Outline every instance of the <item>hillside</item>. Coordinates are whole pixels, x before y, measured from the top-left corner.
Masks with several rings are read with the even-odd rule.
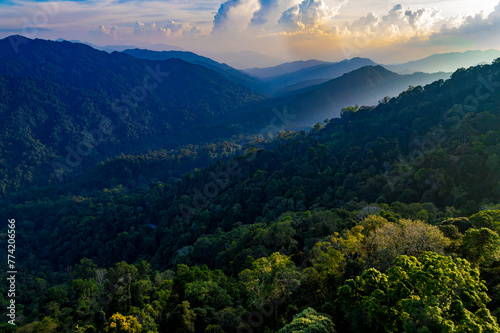
[[[126,51],[152,59],[142,59],[118,52],[109,54],[78,43],[22,39],[17,54],[10,44],[11,39],[0,40],[0,83],[3,92],[0,113],[5,120],[1,125],[0,140],[4,147],[24,147],[6,152],[9,157],[0,168],[3,175],[0,181],[2,193],[32,184],[41,184],[78,176],[80,172],[90,170],[95,164],[123,154],[141,155],[150,151],[179,149],[189,144],[200,145],[226,140],[232,136],[244,135],[233,141],[234,147],[247,140],[244,136],[266,132],[273,116],[272,109],[283,110],[285,106],[296,116],[283,127],[281,123],[274,127],[293,129],[304,128],[326,118],[336,117],[341,108],[358,103],[371,105],[386,96],[395,95],[404,87],[426,83],[446,76],[419,74],[400,76],[377,67],[366,67],[321,85],[307,87],[307,91],[270,100],[237,83],[236,75],[245,75],[227,66],[188,52],[158,52],[143,50]],[[173,174],[203,166],[216,156],[228,156],[225,150],[212,153],[197,164],[192,161],[174,167]],[[88,153],[75,153],[82,145],[90,147]],[[176,58],[168,58],[174,55],[181,56],[192,64]],[[163,152],[171,157],[174,152]]]
[[[293,93],[289,93],[282,97],[260,102],[258,107],[253,107],[249,117],[255,121],[261,121],[264,125],[271,109],[282,110],[286,109],[292,118],[288,119],[284,128],[295,130],[305,128],[325,119],[335,118],[339,116],[342,108],[355,105],[375,105],[387,96],[392,97],[396,96],[403,90],[410,86],[424,85],[440,79],[445,79],[449,77],[449,73],[438,73],[432,74],[416,73],[409,75],[399,75],[380,66],[365,66],[322,84],[311,86]],[[277,122],[281,127],[283,118]]]
[[[127,93],[136,86],[143,83],[144,77],[157,69],[163,62],[159,61],[150,61],[139,59],[123,53],[115,52],[109,54],[103,51],[98,51],[84,44],[65,42],[56,42],[41,40],[30,40],[19,35],[0,40],[0,58],[2,62],[0,66],[0,73],[17,76],[28,76],[34,78],[38,78],[74,87],[90,89],[98,89],[112,95]],[[220,80],[220,76],[209,70],[205,70],[197,66],[191,66],[182,62],[172,60],[170,56],[168,64],[177,64],[179,71],[194,72],[199,75],[203,75],[205,79],[212,76],[215,81]],[[11,45],[11,40],[15,39],[18,44],[18,53]],[[169,89],[174,88],[183,88],[172,85]],[[162,73],[169,82],[168,76]],[[246,89],[237,88],[242,92]],[[247,88],[246,93],[252,94]],[[180,80],[182,86],[184,80]],[[17,39],[23,41],[18,43]],[[160,84],[159,88],[165,86]]]
[[[248,75],[225,64],[222,64],[206,57],[201,56],[191,52],[181,51],[160,51],[162,52],[140,49],[129,49],[122,52],[141,59],[156,60],[166,60],[176,58],[190,63],[204,66],[217,72],[228,79],[236,83],[250,88],[256,91],[264,93],[265,91],[260,80]]]
[[[441,71],[452,72],[459,68],[466,68],[482,64],[488,64],[496,58],[500,57],[500,51],[496,50],[478,51],[477,49],[464,52],[456,52],[440,54],[435,54],[425,58],[401,64],[384,65],[385,68],[398,73],[403,72],[421,72],[432,73]]]
[[[315,126],[310,132],[282,132],[274,141],[255,141],[242,154],[229,161],[218,161],[205,169],[186,174],[173,184],[154,181],[132,189],[118,185],[99,189],[92,173],[81,179],[89,188],[74,182],[65,188],[51,187],[33,189],[1,199],[2,215],[16,217],[16,227],[23,231],[17,243],[27,255],[22,267],[25,276],[19,281],[24,329],[54,327],[62,331],[78,327],[85,332],[102,331],[121,321],[137,330],[189,332],[228,331],[250,327],[249,313],[263,315],[259,325],[252,325],[255,332],[285,332],[313,327],[320,332],[400,332],[409,327],[419,330],[460,332],[478,330],[496,332],[500,330],[495,316],[500,315],[499,288],[500,250],[499,172],[500,91],[494,86],[500,78],[500,58],[492,64],[456,71],[448,81],[441,80],[425,86],[412,87],[374,107],[345,107],[340,117]],[[398,75],[369,66],[374,80]],[[125,156],[113,166],[117,171],[136,162]],[[479,78],[491,78],[492,85],[485,85]],[[364,315],[370,321],[359,321]]]
[[[327,62],[316,60],[308,60],[306,61],[297,61],[284,63],[276,66],[271,67],[259,68],[252,68],[244,70],[247,74],[263,79],[282,75],[304,69],[324,64]]]
[[[300,90],[269,99],[219,74],[226,67],[182,52],[198,65],[177,58],[150,60],[116,52],[109,54],[78,43],[11,38],[0,41],[0,215],[4,217],[0,238],[4,241],[9,268],[19,272],[0,271],[0,306],[15,323],[0,322],[0,332],[42,332],[217,333],[228,332],[281,333],[500,332],[500,120],[500,57],[490,64],[458,69],[451,76],[445,73],[400,75],[377,65],[362,66],[318,85],[291,83]]]
[[[149,61],[118,53],[109,54],[82,44],[24,39],[25,43],[20,44],[18,54],[12,48],[8,39],[0,40],[0,116],[3,120],[1,124],[0,141],[4,147],[18,147],[23,149],[8,149],[9,157],[2,166],[2,192],[33,183],[45,184],[51,177],[47,172],[57,163],[58,167],[51,172],[67,174],[91,167],[96,163],[114,155],[133,153],[137,154],[156,149],[172,149],[188,143],[208,142],[236,134],[228,122],[241,106],[261,100],[263,97],[223,77],[212,70],[177,59],[161,61]],[[77,167],[68,169],[68,156],[80,146],[90,145],[90,152],[80,162],[81,155],[74,162]],[[93,140],[89,137],[89,133],[94,133]]]
[[[277,91],[286,87],[305,81],[322,79],[324,82],[341,76],[347,73],[365,66],[374,65],[376,64],[369,59],[361,58],[354,58],[352,59],[348,59],[335,63],[326,63],[297,70],[293,72],[266,78],[264,82],[270,91]]]

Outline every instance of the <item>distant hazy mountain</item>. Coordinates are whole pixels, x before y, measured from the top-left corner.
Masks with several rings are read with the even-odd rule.
[[[433,74],[419,73],[408,75],[400,75],[378,66],[366,66],[345,74],[337,78],[311,88],[301,93],[261,102],[257,112],[251,113],[251,119],[258,119],[262,122],[272,118],[271,110],[275,109],[281,112],[285,107],[290,117],[285,127],[289,129],[300,129],[314,124],[327,118],[338,118],[341,108],[356,105],[375,105],[386,96],[394,97],[411,86],[424,85],[437,80],[449,78],[450,73],[437,73]],[[276,124],[282,125],[279,119]]]
[[[110,53],[116,50],[110,50],[106,51],[105,48],[105,47],[95,45],[87,42],[83,42],[79,40],[67,40],[60,38],[56,40],[54,41],[57,42],[69,42],[74,43],[87,45],[97,50],[103,50],[109,53]]]
[[[184,49],[180,47],[167,44],[152,44],[148,46],[148,49],[158,51],[184,51]]]
[[[268,78],[263,80],[266,84],[269,90],[273,92],[277,92],[286,88],[300,83],[305,81],[316,80],[325,82],[331,79],[337,78],[344,74],[365,66],[372,65],[377,65],[369,59],[363,58],[353,58],[351,59],[335,63],[327,63],[305,68],[289,73]]]
[[[267,56],[253,51],[242,51],[238,52],[228,52],[217,54],[210,54],[209,56],[214,59],[220,62],[225,63],[235,68],[240,69],[245,69],[255,67],[266,67],[275,66],[281,64],[285,62],[285,60],[280,58]]]
[[[420,72],[432,73],[441,71],[452,72],[459,68],[464,67],[466,68],[480,64],[489,63],[500,56],[500,51],[491,49],[492,50],[482,51],[475,50],[463,52],[457,52],[432,55],[426,58],[401,64],[387,65],[383,65],[388,69],[399,73]]]
[[[277,96],[277,97],[289,94],[296,94],[314,89],[317,86],[330,80],[331,79],[324,78],[322,79],[315,79],[303,81],[282,88],[274,91],[273,96]]]
[[[61,42],[65,41],[74,43],[78,43],[88,45],[98,50],[105,51],[109,53],[116,51],[121,52],[128,49],[135,49],[137,46],[127,45],[114,45],[100,46],[78,40],[67,40],[60,38],[55,41],[57,42]],[[166,44],[152,44],[148,46],[149,49],[159,51],[182,51],[183,49],[179,47]]]
[[[303,69],[324,64],[327,64],[327,62],[316,60],[308,60],[304,61],[300,61],[288,62],[277,66],[261,68],[252,68],[244,70],[247,74],[260,78],[270,78],[270,77],[282,75],[293,72]]]
[[[190,63],[204,66],[213,70],[236,83],[246,86],[256,91],[263,92],[263,88],[260,81],[240,71],[235,69],[228,65],[223,64],[206,57],[198,55],[192,52],[180,51],[160,51],[162,52],[142,49],[129,49],[122,52],[131,55],[137,58],[152,60],[165,60],[175,58],[183,60]]]

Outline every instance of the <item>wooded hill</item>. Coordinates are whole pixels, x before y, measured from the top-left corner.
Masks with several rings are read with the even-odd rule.
[[[500,315],[500,223],[499,198],[500,58],[492,64],[457,70],[449,80],[408,88],[397,97],[384,99],[377,107],[346,107],[340,117],[315,125],[311,131],[283,132],[271,141],[256,140],[241,155],[183,175],[175,182],[159,181],[154,172],[144,175],[142,170],[153,164],[160,173],[163,161],[172,161],[154,153],[140,158],[125,155],[108,162],[109,174],[89,173],[80,180],[61,186],[33,187],[1,198],[2,216],[16,217],[19,250],[24,259],[20,263],[18,313],[22,319],[18,331],[141,332],[228,332],[248,330],[267,332],[500,332],[495,316]],[[110,175],[115,174],[112,186],[103,189]],[[0,304],[6,306],[3,289]],[[7,332],[13,328],[5,325],[1,328]]]

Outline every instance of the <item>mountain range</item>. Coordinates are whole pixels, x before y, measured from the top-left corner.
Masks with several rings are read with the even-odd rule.
[[[183,51],[155,51],[143,49],[127,49],[122,52],[141,59],[158,60],[165,60],[175,58],[194,64],[201,65],[214,71],[234,82],[248,87],[256,91],[264,93],[265,89],[259,80],[241,71],[235,69],[227,64],[223,64],[209,58],[191,52]]]
[[[361,58],[354,58],[335,63],[326,63],[320,64],[310,67],[303,68],[295,71],[267,78],[263,80],[271,91],[275,91],[290,90],[290,88],[302,82],[312,81],[316,84],[325,82],[332,79],[342,76],[344,74],[365,66],[376,65],[374,62],[369,59]]]
[[[0,136],[1,147],[19,147],[9,151],[9,158],[4,160],[1,168],[7,177],[2,179],[3,189],[8,184],[15,187],[34,181],[46,182],[49,178],[47,173],[51,166],[72,164],[67,158],[81,145],[88,145],[90,132],[101,129],[104,123],[113,128],[112,134],[102,138],[98,148],[85,155],[85,163],[75,163],[84,168],[104,159],[122,153],[137,153],[156,148],[168,149],[188,143],[206,142],[218,137],[226,137],[235,134],[234,130],[223,124],[244,105],[261,100],[263,96],[231,81],[205,67],[188,63],[178,59],[155,61],[140,59],[118,52],[109,53],[96,50],[86,45],[75,43],[23,39],[16,52],[8,38],[0,41],[0,114],[2,118]],[[21,165],[20,169],[10,168],[11,164]]]
[[[276,66],[260,68],[258,67],[242,70],[250,75],[263,79],[277,76],[286,74],[307,68],[327,63],[328,62],[312,59],[311,60],[288,62]]]
[[[243,70],[248,74],[258,77],[266,81],[279,83],[280,79],[286,83],[287,78],[290,86],[297,83],[297,78],[303,75],[302,79],[307,80],[320,80],[331,79],[338,76],[339,68],[346,67],[345,71],[340,70],[342,74],[355,69],[359,66],[368,65],[380,65],[394,72],[401,74],[411,74],[417,72],[433,73],[438,72],[453,72],[457,69],[462,67],[466,68],[472,66],[486,63],[490,63],[496,58],[500,56],[500,51],[494,50],[481,51],[475,50],[470,50],[472,51],[437,54],[421,59],[400,64],[386,64],[376,63],[369,59],[355,58],[338,62],[326,62],[317,60],[299,61],[285,63],[277,66],[260,68],[254,68]]]
[[[500,291],[500,57],[489,64],[457,69],[452,73],[397,73],[361,57],[333,64],[307,62],[285,65],[273,70],[275,76],[257,78],[210,59],[186,52],[163,53],[140,50],[107,53],[80,43],[34,40],[13,36],[0,41],[0,215],[5,217],[0,239],[8,240],[8,265],[17,271],[0,271],[0,278],[10,284],[9,295],[0,294],[0,305],[16,318],[0,324],[0,332],[190,332],[194,333],[247,331],[256,333],[499,332]],[[297,79],[291,88],[284,81],[271,85],[267,81],[285,75]],[[254,80],[263,94],[246,85],[242,78]],[[321,73],[327,81],[314,85]]]
[[[378,64],[369,59],[363,58],[354,58],[335,63],[331,63],[314,60],[286,63],[275,67],[265,68],[255,68],[250,70],[240,71],[233,68],[226,64],[222,64],[206,57],[200,56],[192,52],[178,51],[164,51],[160,52],[141,49],[123,50],[122,52],[142,59],[157,60],[164,60],[173,58],[177,58],[195,64],[202,65],[215,71],[234,82],[245,86],[257,92],[273,96],[281,96],[289,94],[296,94],[308,89],[314,89],[315,86],[339,77],[354,70],[367,66],[373,66]],[[408,83],[415,85],[429,83],[432,81],[417,81]],[[446,73],[442,73],[437,76],[441,79],[450,76]],[[395,92],[388,92],[387,95],[393,95]],[[415,77],[423,77],[426,75],[416,75]]]
[[[240,69],[259,66],[273,66],[278,65],[285,62],[283,59],[275,57],[268,56],[264,54],[249,50],[243,50],[245,51],[233,52],[211,53],[206,55],[220,62],[226,63],[233,67]]]
[[[431,73],[440,71],[449,72],[453,72],[457,69],[462,67],[465,68],[482,64],[488,64],[500,56],[500,51],[491,49],[485,51],[473,50],[462,52],[456,52],[432,55],[422,59],[400,64],[383,65],[388,69],[400,73],[422,72]]]
[[[95,49],[105,51],[109,53],[116,51],[120,52],[129,49],[133,49],[137,47],[130,45],[112,45],[100,46],[86,42],[84,42],[77,40],[67,40],[60,38],[55,41],[59,42],[68,41],[66,42],[78,43],[88,45]],[[166,44],[150,44],[147,49],[158,51],[180,51],[184,50],[180,47]]]
[[[263,115],[268,115],[270,110],[287,110],[289,117],[286,122],[279,121],[279,128],[298,130],[322,121],[326,118],[339,118],[342,108],[357,105],[375,105],[387,97],[395,97],[405,89],[411,86],[425,85],[435,81],[447,79],[451,75],[442,72],[433,74],[419,73],[401,75],[390,71],[379,65],[370,65],[356,69],[341,76],[321,84],[312,86],[278,98],[264,100],[258,103],[259,107],[253,106],[250,119],[259,120],[264,123]]]
[[[388,323],[386,312],[400,310],[409,302],[428,297],[434,311],[423,320],[415,319],[410,326],[426,330],[429,322],[441,332],[454,324],[453,332],[500,330],[495,318],[500,314],[498,246],[500,227],[499,154],[500,92],[493,84],[488,91],[477,77],[500,79],[500,58],[492,64],[457,70],[448,80],[409,89],[374,106],[345,108],[340,116],[316,125],[309,131],[281,132],[272,140],[256,139],[231,160],[218,159],[202,169],[185,170],[168,181],[164,180],[188,155],[165,159],[162,154],[122,155],[97,165],[64,184],[21,185],[17,192],[6,191],[0,199],[0,215],[16,217],[16,244],[27,254],[18,265],[25,272],[18,283],[22,291],[15,301],[25,320],[23,331],[68,331],[101,332],[114,329],[108,322],[133,322],[139,332],[139,318],[150,332],[183,332],[232,331],[257,307],[251,301],[258,291],[275,286],[276,278],[301,281],[299,286],[287,295],[287,306],[275,307],[276,318],[270,315],[255,332],[298,332],[293,328],[328,320],[329,325],[305,332],[385,332],[389,324],[393,331],[402,332],[411,315],[394,316]],[[92,108],[100,108],[98,90],[85,101],[75,99],[77,91],[46,81],[2,75],[0,114],[4,114],[6,101],[16,113],[5,132],[21,138],[15,143],[2,139],[1,154],[20,150],[19,164],[9,165],[14,174],[44,153],[44,146],[34,138],[44,130],[34,125],[50,118],[49,109],[60,107],[62,124],[73,127],[92,110],[70,110],[72,106],[96,101]],[[367,66],[324,84],[323,88],[347,89],[337,80],[349,78],[362,90],[401,76],[378,66]],[[414,301],[409,311],[421,315],[430,306]],[[491,244],[481,257],[473,255],[479,241]],[[300,324],[284,325],[302,320],[295,314],[304,307],[310,315]],[[482,297],[470,302],[471,280]],[[374,319],[360,328],[359,317],[368,312]],[[313,307],[330,317],[311,315]],[[193,146],[188,154],[196,151],[215,152]],[[353,300],[352,289],[365,294]],[[1,179],[12,179],[2,167]],[[23,176],[32,177],[36,170],[28,170]],[[27,151],[25,144],[32,144],[37,150]],[[456,309],[468,319],[464,325]],[[229,139],[222,144],[226,150],[232,143]],[[366,303],[370,304],[358,311],[355,307]],[[74,120],[64,117],[74,111]],[[74,103],[65,109],[61,102]],[[461,285],[452,282],[458,275]],[[383,302],[382,314],[376,306]],[[33,118],[26,117],[31,107]]]
[[[386,96],[396,96],[408,87],[426,84],[449,77],[447,73],[400,75],[376,65],[370,59],[356,58],[332,64],[310,62],[283,66],[274,72],[294,71],[263,79],[254,77],[208,58],[184,51],[156,51],[135,49],[109,53],[78,43],[64,41],[56,42],[13,36],[0,41],[1,114],[3,119],[0,137],[4,151],[8,147],[23,147],[9,152],[8,163],[1,166],[3,174],[2,189],[19,188],[22,184],[43,183],[62,172],[66,176],[90,168],[95,164],[122,153],[135,155],[156,149],[176,149],[188,144],[202,144],[226,139],[236,135],[248,136],[288,129],[297,130],[307,128],[324,119],[338,117],[342,108],[354,105],[373,105]],[[81,159],[73,160],[75,167],[68,167],[74,150],[83,143],[92,142],[89,133],[102,127],[104,123],[113,129],[112,134],[102,138],[98,146]],[[279,87],[283,87],[279,94],[269,98]],[[318,81],[313,78],[319,75],[325,77]],[[284,85],[296,84],[287,90]],[[17,50],[12,47],[15,38]],[[285,109],[290,118],[284,117]]]

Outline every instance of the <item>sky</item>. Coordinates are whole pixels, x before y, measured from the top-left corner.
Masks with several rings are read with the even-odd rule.
[[[153,44],[168,44],[209,56],[217,53],[250,50],[286,60],[315,59],[334,61],[355,57],[368,57],[380,63],[399,63],[422,58],[437,53],[472,50],[500,49],[500,0],[435,0],[400,0],[383,2],[371,0],[229,0],[225,1],[207,0],[196,1],[188,0],[89,0],[53,1],[0,0],[0,38],[17,33],[30,38],[79,40],[97,45],[132,45],[145,48]]]

